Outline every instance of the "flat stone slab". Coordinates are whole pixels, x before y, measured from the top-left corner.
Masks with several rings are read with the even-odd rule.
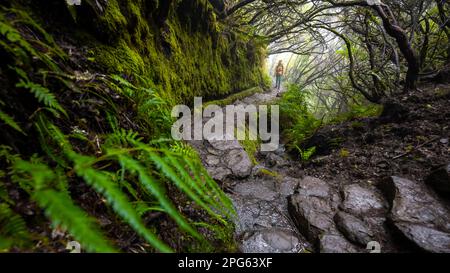
[[[240,234],[245,231],[272,228],[283,228],[288,229],[292,227],[286,215],[284,215],[278,208],[275,203],[257,198],[246,196],[230,195],[238,216],[236,220],[236,233]]]
[[[235,194],[238,194],[242,196],[248,196],[268,201],[271,201],[279,197],[279,193],[277,192],[273,181],[261,179],[257,179],[250,182],[240,183],[235,186],[233,190]]]

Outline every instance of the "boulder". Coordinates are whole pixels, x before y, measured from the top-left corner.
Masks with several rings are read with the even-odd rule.
[[[374,235],[369,226],[364,222],[358,218],[354,216],[344,212],[340,211],[334,216],[334,220],[338,229],[346,238],[352,242],[360,245],[365,247],[372,239]]]
[[[325,234],[320,238],[319,249],[320,253],[355,253],[359,252],[357,248],[356,248],[341,235],[337,234]]]
[[[320,179],[313,177],[307,176],[298,182],[297,191],[299,194],[309,196],[313,196],[327,199],[328,198],[329,198],[331,194],[331,190],[328,184],[324,181]]]
[[[358,184],[352,184],[344,187],[341,193],[344,200],[341,205],[342,210],[351,214],[356,215],[360,215],[365,217],[369,216],[384,215],[387,210],[387,205],[385,201],[376,190],[369,187],[370,186],[365,187]]]
[[[270,201],[263,200],[249,196],[231,195],[231,198],[238,216],[235,220],[237,234],[243,233],[245,231],[267,228],[283,228],[290,227],[291,225],[287,217]]]
[[[268,229],[264,230],[260,230],[252,232],[245,236],[242,243],[242,251],[245,253],[297,253],[304,249],[304,248],[297,237],[295,233],[289,230],[277,229]]]
[[[231,170],[233,174],[234,175],[239,178],[243,178],[247,177],[251,174],[253,166],[253,165],[247,153],[242,149],[234,149],[236,150],[232,150],[226,155],[225,156],[225,161],[227,165]]]
[[[334,212],[330,202],[331,191],[328,185],[323,181],[319,179],[311,177],[306,177],[299,182],[298,189],[295,194],[288,196],[288,210],[291,216],[299,230],[310,242],[315,243],[321,235],[335,229],[333,218]]]
[[[449,196],[450,196],[450,164],[447,164],[449,165],[437,169],[431,172],[429,176],[425,179],[426,184],[433,188],[436,192],[442,195]]]
[[[449,212],[445,205],[440,202],[423,184],[402,178],[393,176],[382,181],[379,185],[389,202],[391,209],[388,217],[390,221],[404,236],[423,250],[431,252],[450,252],[450,221]]]
[[[288,197],[288,210],[300,232],[311,242],[313,243],[317,241],[320,235],[334,229],[334,225],[332,217],[333,216],[333,212],[328,201],[319,197],[295,194]]]
[[[298,179],[290,177],[284,177],[281,184],[280,183],[279,191],[282,196],[286,196],[286,197],[294,193],[296,189],[297,189],[299,185],[300,179]]]

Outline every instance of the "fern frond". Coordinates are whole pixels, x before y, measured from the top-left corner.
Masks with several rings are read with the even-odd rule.
[[[46,106],[50,108],[54,109],[65,115],[67,118],[67,113],[57,100],[54,94],[49,91],[48,89],[37,83],[36,83],[22,79],[16,85],[16,87],[24,88],[29,90],[37,99],[38,101],[42,103]]]
[[[4,121],[3,122],[24,135],[26,135],[26,134],[14,120],[12,117],[0,110],[0,120]]]
[[[117,156],[120,163],[123,167],[131,171],[138,173],[140,181],[147,190],[155,196],[161,206],[177,223],[182,229],[186,231],[190,234],[198,239],[202,239],[202,236],[194,229],[191,226],[187,221],[178,211],[173,205],[171,201],[167,197],[164,189],[160,183],[155,179],[149,175],[145,168],[135,160],[127,156],[122,154],[118,154]]]
[[[95,159],[95,158],[80,155],[73,153],[71,157],[75,164],[75,170],[78,176],[82,177],[84,180],[98,192],[103,194],[116,212],[129,224],[133,227],[133,229],[150,243],[153,247],[162,252],[172,252],[172,250],[154,234],[146,228],[144,224],[134,209],[127,197],[108,176],[106,172],[96,170],[90,167]]]
[[[13,246],[22,246],[28,244],[30,239],[30,235],[27,228],[24,220],[17,214],[5,203],[0,203],[0,237],[3,238],[3,246],[0,246],[0,252],[4,251]]]
[[[188,158],[183,158],[184,163],[188,166],[190,170],[195,177],[198,182],[204,184],[204,186],[208,188],[207,192],[216,200],[216,208],[220,208],[219,210],[229,217],[233,218],[236,215],[233,205],[231,201],[225,193],[221,190],[217,184],[209,175],[203,166],[199,161],[191,160]]]
[[[53,225],[59,225],[68,230],[70,234],[84,246],[88,251],[99,252],[117,252],[108,242],[104,237],[92,218],[87,215],[83,210],[74,204],[70,196],[65,191],[57,191],[51,188],[53,183],[61,184],[60,180],[55,180],[59,177],[47,165],[40,163],[36,163],[20,160],[12,167],[14,171],[28,176],[29,182],[34,184],[33,190],[30,192],[32,199],[36,201],[40,207],[44,209],[45,214],[51,219]]]
[[[49,189],[47,190],[39,190],[34,193],[33,198],[37,202],[39,206],[45,208],[45,214],[52,220],[52,224],[59,225],[68,230],[71,235],[84,247],[89,251],[105,253],[117,252],[108,242],[103,236],[100,231],[96,226],[94,220],[87,216],[85,212],[73,203],[70,197],[64,193]]]
[[[175,153],[184,156],[188,157],[194,160],[197,160],[199,157],[196,151],[188,144],[184,142],[180,141],[176,141],[170,146],[170,150]]]
[[[223,221],[220,215],[216,214],[202,199],[198,194],[192,191],[191,185],[189,185],[182,179],[180,177],[177,173],[172,167],[180,163],[178,163],[175,158],[170,157],[166,155],[168,157],[165,159],[161,158],[157,153],[149,151],[149,155],[152,160],[155,164],[162,172],[165,176],[169,179],[186,194],[198,205],[205,210],[214,217]],[[185,172],[185,170],[183,171],[181,167],[180,170],[181,172]]]

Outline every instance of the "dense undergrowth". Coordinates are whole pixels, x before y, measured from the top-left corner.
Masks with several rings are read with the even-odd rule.
[[[326,114],[320,114],[310,102],[310,95],[307,90],[303,90],[294,84],[290,84],[280,100],[277,101],[280,107],[280,124],[284,141],[287,145],[288,150],[298,155],[301,160],[307,161],[316,153],[316,147],[307,142],[321,128],[327,125],[360,118],[379,116],[382,110],[382,106],[370,103],[364,100],[358,104],[354,103],[349,105],[348,110],[342,113],[326,112]]]
[[[98,252],[133,251],[230,251],[234,249],[230,219],[234,213],[230,201],[205,171],[195,151],[184,143],[172,141],[169,134],[171,124],[170,109],[175,103],[188,102],[195,96],[214,97],[263,84],[263,45],[255,39],[241,34],[219,23],[207,1],[124,1],[112,0],[101,6],[85,0],[80,7],[68,6],[62,1],[12,1],[2,5],[0,12],[0,49],[1,65],[0,117],[2,130],[0,152],[0,251],[64,251],[65,244],[72,239],[80,242],[83,250]]]

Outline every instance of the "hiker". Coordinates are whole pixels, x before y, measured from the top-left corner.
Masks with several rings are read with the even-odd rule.
[[[280,60],[277,65],[275,70],[276,82],[276,87],[278,91],[280,90],[281,86],[281,79],[284,74],[284,66],[282,62],[282,60]]]

